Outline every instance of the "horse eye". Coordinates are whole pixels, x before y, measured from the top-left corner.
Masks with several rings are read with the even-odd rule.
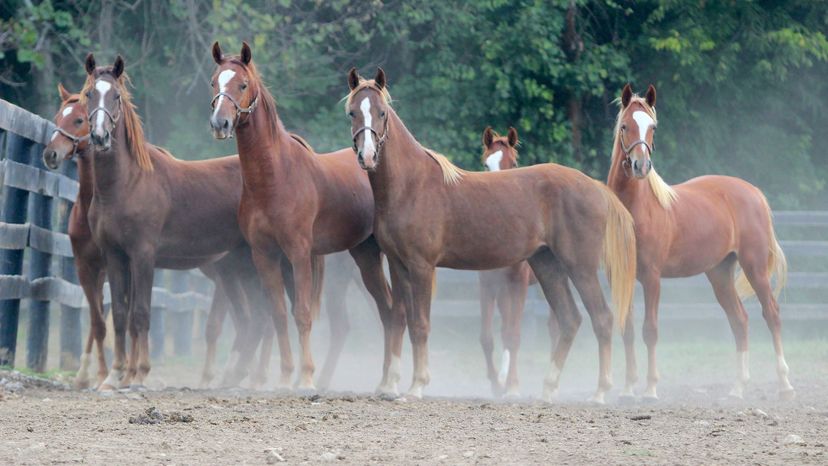
[[[248,85],[246,84],[242,84],[240,87],[241,90],[243,91],[247,89]]]
[[[79,126],[83,123],[83,119],[79,118],[75,120],[75,125]]]
[[[349,110],[348,115],[350,118],[354,118],[355,116],[354,112]]]
[[[386,114],[386,112],[385,111],[381,111],[380,113],[380,117],[383,118],[385,118]]]
[[[85,95],[86,97],[91,99],[92,95],[91,91],[89,91],[85,93]]]
[[[627,130],[627,126],[626,124],[622,124],[621,128],[619,128],[623,131],[626,131]]]

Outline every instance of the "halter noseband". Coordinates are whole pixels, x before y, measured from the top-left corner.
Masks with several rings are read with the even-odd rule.
[[[118,118],[114,118],[108,109],[103,105],[98,106],[88,115],[88,119],[91,125],[91,123],[94,117],[97,112],[102,111],[109,119],[114,127],[121,115],[121,99],[119,94],[116,98],[118,105],[119,112],[118,113]]]
[[[647,149],[649,154],[652,155],[655,143],[655,142],[651,145],[644,139],[639,139],[631,143],[629,146],[625,145],[624,138],[624,131],[621,129],[619,135],[621,144],[621,148],[625,156],[624,160],[622,162],[623,169],[628,176],[632,176],[631,168],[632,166],[630,154],[635,147],[639,145],[643,145]]]
[[[357,137],[362,133],[367,131],[377,138],[377,143],[376,152],[379,153],[387,139],[388,129],[388,119],[386,116],[385,120],[383,133],[381,137],[371,126],[364,126],[355,131],[352,135],[352,146],[354,151],[358,153],[358,149],[356,141]]]
[[[70,154],[68,158],[74,158],[77,154],[78,148],[82,142],[88,141],[90,138],[90,134],[81,137],[74,135],[59,127],[56,127],[53,131],[53,133],[59,133],[71,140],[73,145],[72,153]]]
[[[255,97],[248,107],[242,108],[236,100],[229,94],[225,92],[218,92],[211,101],[211,108],[215,109],[215,104],[218,98],[222,96],[226,97],[234,106],[236,111],[233,124],[235,129],[237,125],[242,114],[251,114],[255,110],[258,105],[259,99],[259,94]]]

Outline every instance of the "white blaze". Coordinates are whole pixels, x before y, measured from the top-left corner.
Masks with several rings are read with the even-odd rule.
[[[69,106],[65,108],[62,113],[62,117],[66,117],[72,112],[73,108],[72,106]]]
[[[111,84],[106,81],[97,81],[95,85],[96,90],[99,92],[100,96],[98,106],[98,108],[104,108],[105,96],[107,92],[111,89]],[[97,112],[96,117],[96,130],[102,130],[104,119],[106,112],[102,110]]]
[[[500,163],[503,156],[503,152],[499,150],[489,155],[486,159],[485,163],[489,170],[490,171],[500,171]]]
[[[232,79],[236,73],[232,70],[228,69],[221,72],[218,77],[219,92],[226,92],[227,86]],[[218,111],[221,106],[224,96],[220,95],[216,103],[213,116],[215,117]]]
[[[638,126],[639,130],[639,140],[646,140],[646,135],[648,130],[654,123],[654,121],[650,115],[643,111],[638,110],[633,113],[633,118],[636,122]],[[642,150],[646,152],[648,148],[644,145],[642,145]]]
[[[363,124],[364,127],[372,127],[372,118],[370,110],[371,106],[370,99],[367,97],[362,100],[360,107],[363,114],[364,123]],[[373,156],[375,151],[373,137],[367,131],[363,133],[363,156]]]
[[[52,137],[51,135],[50,141],[52,141],[56,138],[58,134],[57,132],[53,132]]]

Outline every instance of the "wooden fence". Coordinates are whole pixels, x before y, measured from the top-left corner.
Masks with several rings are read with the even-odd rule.
[[[50,303],[61,305],[60,338],[62,368],[73,369],[81,350],[81,310],[85,305],[85,297],[77,281],[67,229],[69,213],[78,193],[77,170],[75,162],[63,162],[60,173],[50,172],[43,164],[41,155],[55,128],[51,122],[0,99],[0,178],[2,185],[0,216],[0,365],[14,366],[16,353],[21,300],[28,300],[27,367],[37,371],[45,370],[49,335]],[[203,275],[193,272],[167,272],[157,276],[152,298],[153,310],[184,312],[183,321],[192,321],[191,312],[209,307],[212,292],[211,285]],[[109,289],[105,287],[104,304],[110,303]],[[53,269],[53,261],[59,266]]]

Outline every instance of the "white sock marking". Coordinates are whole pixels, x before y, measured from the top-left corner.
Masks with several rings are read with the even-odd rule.
[[[508,349],[505,349],[502,354],[501,367],[498,376],[498,380],[500,384],[504,384],[507,378],[509,372],[510,366],[510,353]]]
[[[503,152],[499,150],[489,155],[486,159],[485,163],[489,171],[500,171],[500,163],[503,156]]]

